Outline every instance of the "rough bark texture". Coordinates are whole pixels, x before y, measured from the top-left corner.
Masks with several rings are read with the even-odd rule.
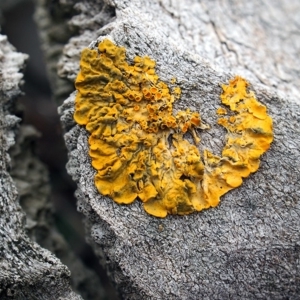
[[[15,98],[21,94],[19,87],[22,80],[22,75],[20,71],[24,66],[24,61],[27,56],[16,52],[8,42],[5,36],[0,35],[0,89],[1,93],[0,98],[0,173],[0,234],[1,238],[0,257],[0,299],[82,299],[70,289],[70,271],[52,254],[27,237],[27,229],[31,236],[39,236],[32,233],[32,229],[38,224],[40,220],[33,221],[30,214],[26,222],[25,215],[20,206],[19,202],[20,196],[24,201],[26,193],[30,195],[30,201],[26,201],[29,209],[31,200],[32,204],[36,201],[34,194],[43,199],[43,194],[47,194],[48,184],[45,184],[45,170],[42,166],[33,176],[33,170],[37,165],[26,156],[26,150],[23,154],[26,159],[18,165],[19,169],[18,174],[19,179],[16,184],[9,172],[15,170],[8,151],[15,143],[15,137],[20,119],[14,115],[15,107]],[[19,136],[27,137],[33,134],[32,129],[23,127]],[[33,191],[30,189],[37,186],[29,184],[29,178],[38,183],[39,189]],[[28,178],[21,183],[20,179],[25,171]],[[42,213],[44,211],[43,204],[41,200],[40,208]],[[33,204],[32,209],[38,210],[37,206]],[[31,163],[31,167],[23,165],[27,163]],[[22,194],[18,194],[17,187],[17,185]]]
[[[171,216],[164,219],[157,219],[146,214],[137,200],[130,206],[118,206],[110,198],[100,196],[94,185],[94,170],[91,166],[88,154],[87,131],[73,122],[75,92],[66,100],[60,110],[66,131],[65,137],[70,159],[67,169],[77,184],[78,209],[86,215],[87,235],[95,250],[107,263],[123,297],[129,299],[222,299],[226,298],[263,299],[298,298],[300,293],[299,199],[300,195],[300,110],[298,97],[299,91],[299,19],[300,5],[298,1],[161,1],[140,1],[101,0],[80,2],[75,5],[79,13],[69,21],[69,25],[78,27],[78,35],[72,38],[65,47],[58,71],[61,76],[74,80],[79,69],[79,56],[83,47],[94,45],[105,36],[126,48],[129,61],[136,55],[147,55],[156,60],[158,73],[162,81],[169,82],[173,76],[182,90],[182,99],[175,104],[175,111],[187,107],[200,112],[202,119],[211,126],[211,130],[202,132],[200,150],[207,149],[219,154],[223,146],[225,132],[217,125],[215,111],[220,102],[221,83],[226,83],[232,75],[238,73],[250,80],[259,100],[268,107],[269,114],[273,117],[275,138],[270,150],[262,157],[260,170],[244,181],[242,186],[225,195],[217,208],[183,217]],[[61,1],[60,6],[75,4],[75,0]],[[108,13],[116,18],[107,18]]]
[[[35,139],[40,135],[31,125],[22,125],[17,129],[16,142],[12,147],[9,152],[11,159],[10,170],[10,174],[17,189],[19,202],[26,215],[26,222],[25,227],[26,233],[32,241],[36,242],[42,247],[50,251],[57,257],[68,267],[71,272],[70,283],[72,288],[77,292],[85,299],[105,299],[105,294],[100,281],[96,274],[87,268],[74,254],[63,237],[56,229],[53,214],[53,207],[50,201],[51,190],[50,188],[48,174],[46,167],[40,161],[35,153]],[[51,286],[46,287],[51,290]]]
[[[58,103],[61,103],[73,89],[73,86],[71,82],[63,78],[57,77],[57,62],[61,55],[64,46],[73,34],[74,35],[76,31],[68,26],[67,21],[70,18],[75,14],[73,4],[69,4],[66,0],[65,5],[61,6],[59,5],[59,1],[41,0],[35,0],[39,5],[36,6],[36,18],[43,50],[45,58],[47,62],[46,66],[54,100]]]

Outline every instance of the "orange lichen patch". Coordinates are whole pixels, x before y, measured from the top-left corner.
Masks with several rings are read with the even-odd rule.
[[[225,108],[221,107],[220,106],[217,110],[217,114],[220,115],[226,115],[227,114],[227,110]]]
[[[164,82],[160,81],[155,71],[155,62],[148,57],[135,57],[133,65],[126,63],[125,48],[117,46],[105,38],[98,46],[97,50],[85,49],[82,53],[79,72],[76,82],[78,92],[76,97],[74,118],[77,123],[84,126],[89,133],[89,154],[92,159],[92,166],[96,169],[95,184],[100,193],[109,196],[117,203],[130,204],[138,197],[143,203],[145,209],[149,214],[159,217],[164,217],[168,214],[186,214],[204,209],[218,204],[220,196],[242,183],[242,179],[258,168],[260,155],[267,149],[272,139],[271,120],[265,113],[264,107],[255,100],[253,93],[246,91],[247,84],[242,85],[239,78],[230,82],[229,86],[223,86],[222,102],[235,112],[235,116],[221,118],[218,122],[228,129],[227,143],[220,158],[205,150],[203,161],[197,147],[184,139],[184,133],[191,132],[196,146],[200,140],[195,129],[204,127],[199,114],[188,109],[173,115],[173,102],[180,97],[181,91],[179,87],[175,87],[172,93]]]
[[[250,175],[250,173],[257,171],[260,163],[259,159],[262,154],[268,150],[273,139],[272,118],[266,114],[266,107],[257,101],[253,92],[247,90],[249,83],[244,79],[238,76],[230,81],[229,85],[222,85],[223,91],[221,98],[222,103],[230,107],[231,111],[235,112],[235,115],[219,118],[218,123],[226,128],[228,132],[227,137],[227,142],[222,152],[222,157],[218,157],[207,151],[204,153],[205,167],[204,180],[203,178],[205,195],[218,205],[220,197],[230,190],[239,186],[242,184],[242,179]]]
[[[154,68],[156,63],[148,57],[134,57],[134,65],[129,65],[125,59],[125,49],[115,45],[107,39],[98,44],[98,50],[85,49],[82,53],[81,60],[81,69],[76,81],[77,93],[74,118],[78,124],[84,125],[90,134],[89,141],[92,164],[97,171],[95,178],[95,184],[101,194],[110,196],[115,202],[127,204],[133,202],[138,196],[144,203],[145,210],[149,213],[159,217],[165,217],[167,213],[184,214],[194,211],[193,199],[197,193],[196,182],[203,177],[203,167],[198,149],[183,139],[183,133],[191,131],[198,143],[199,139],[193,128],[201,125],[200,117],[198,113],[183,110],[174,116],[172,112],[175,99],[179,97],[181,92],[179,87],[174,88],[173,95],[166,84],[158,79]],[[171,146],[167,139],[173,134]]]
[[[177,100],[178,99],[179,99],[181,95],[181,89],[179,87],[175,87],[173,91],[173,93]]]

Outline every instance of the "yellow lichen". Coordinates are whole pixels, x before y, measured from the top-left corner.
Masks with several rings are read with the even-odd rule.
[[[159,217],[165,217],[168,213],[183,215],[217,205],[221,196],[242,183],[242,179],[258,169],[260,155],[268,149],[272,139],[272,120],[266,113],[266,108],[256,100],[253,92],[247,92],[247,82],[238,76],[227,86],[223,85],[222,103],[228,106],[235,115],[220,118],[218,122],[228,130],[227,143],[222,152],[221,158],[205,150],[203,159],[197,147],[184,139],[184,133],[191,132],[196,146],[200,140],[194,128],[202,126],[199,114],[188,109],[173,115],[173,102],[180,97],[181,91],[179,87],[174,87],[172,94],[167,85],[159,79],[155,71],[155,62],[148,57],[135,57],[132,66],[126,62],[125,48],[117,46],[107,39],[98,44],[98,50],[85,49],[82,53],[79,73],[75,83],[78,91],[76,98],[74,118],[77,123],[84,126],[89,133],[89,154],[92,159],[92,166],[96,169],[95,184],[100,193],[109,196],[117,203],[130,204],[138,197],[143,203],[144,208],[149,214]]]
[[[226,115],[227,114],[227,110],[225,108],[221,107],[220,106],[217,110],[217,114],[220,115]]]
[[[172,83],[170,84],[175,84],[177,80],[175,77],[172,77],[170,81]]]
[[[272,118],[266,114],[266,107],[257,101],[253,91],[247,92],[248,84],[246,80],[238,76],[230,81],[229,85],[222,85],[223,91],[221,98],[222,103],[230,107],[230,109],[235,115],[219,118],[218,123],[226,128],[228,132],[227,137],[227,142],[222,152],[222,157],[218,157],[207,151],[204,153],[206,170],[203,181],[204,185],[205,195],[214,202],[218,204],[220,196],[242,184],[242,179],[248,176],[257,170],[260,163],[259,159],[262,154],[268,150],[273,139]]]

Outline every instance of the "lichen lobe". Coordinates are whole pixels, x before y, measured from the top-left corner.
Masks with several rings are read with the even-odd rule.
[[[266,113],[265,107],[257,102],[252,92],[246,92],[247,83],[240,78],[223,87],[222,101],[236,116],[234,122],[231,115],[220,118],[219,123],[228,129],[227,143],[222,153],[222,157],[218,157],[206,150],[202,159],[197,147],[184,139],[184,133],[191,132],[196,145],[200,140],[194,128],[202,126],[199,114],[188,109],[173,115],[173,102],[180,97],[180,87],[175,87],[172,93],[166,83],[160,81],[155,71],[155,62],[148,57],[135,57],[132,66],[126,62],[125,48],[117,46],[107,39],[99,43],[97,50],[85,49],[81,54],[80,71],[76,80],[76,88],[78,92],[76,97],[74,118],[77,123],[84,126],[89,133],[89,152],[93,166],[97,171],[95,178],[95,185],[101,194],[109,196],[117,203],[128,204],[138,198],[143,202],[144,208],[149,214],[159,217],[164,217],[168,214],[189,214],[218,204],[220,196],[242,183],[242,178],[257,170],[259,163],[259,156],[267,150],[272,140],[272,120]]]

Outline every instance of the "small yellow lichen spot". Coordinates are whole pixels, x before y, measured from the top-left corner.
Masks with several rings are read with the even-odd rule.
[[[217,110],[217,114],[220,115],[226,115],[227,114],[227,110],[225,108],[221,107],[220,106]]]
[[[187,132],[191,132],[196,146],[200,139],[194,129],[202,126],[200,115],[188,109],[173,115],[173,102],[180,97],[181,91],[179,87],[175,87],[172,94],[164,82],[160,81],[155,71],[155,62],[148,57],[135,57],[133,66],[126,63],[125,48],[117,46],[106,38],[98,46],[97,50],[85,49],[82,53],[79,73],[76,80],[76,87],[78,92],[76,97],[74,118],[77,123],[84,126],[89,133],[89,154],[92,159],[92,166],[96,169],[95,184],[101,194],[109,196],[117,203],[128,204],[138,198],[143,202],[144,208],[149,214],[159,217],[164,217],[168,214],[187,214],[217,205],[221,196],[242,183],[242,179],[258,169],[260,155],[267,150],[273,138],[271,117],[267,116],[265,107],[256,101],[253,92],[246,92],[247,82],[237,76],[228,86],[223,86],[222,102],[237,114],[228,118],[224,117],[217,122],[228,129],[227,143],[222,153],[222,157],[218,157],[206,150],[202,159],[197,147],[182,137]]]
[[[181,95],[181,89],[179,87],[175,87],[173,91],[174,95],[176,99],[179,99]]]
[[[175,84],[177,80],[174,76],[173,78],[171,78],[170,82],[172,83],[170,84]]]

